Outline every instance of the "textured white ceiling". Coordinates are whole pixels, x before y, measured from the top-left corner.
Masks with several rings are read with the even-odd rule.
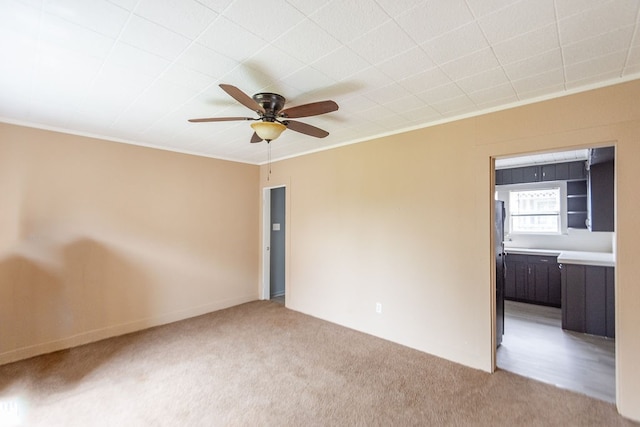
[[[187,123],[187,118],[254,115],[217,87],[221,82],[236,86],[250,95],[262,91],[278,92],[288,99],[287,107],[331,98],[341,106],[338,112],[299,120],[330,131],[328,138],[317,139],[288,130],[271,145],[274,160],[412,128],[619,82],[640,78],[640,0],[269,0],[1,0],[0,9],[0,120],[202,155],[259,164],[267,159],[266,143],[248,144],[252,133],[248,122]]]

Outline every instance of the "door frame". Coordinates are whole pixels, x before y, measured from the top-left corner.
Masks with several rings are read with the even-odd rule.
[[[493,258],[495,239],[495,234],[493,230],[495,211],[495,193],[496,189],[495,178],[495,161],[499,158],[524,156],[538,153],[551,152],[558,152],[576,149],[586,149],[615,146],[614,157],[614,225],[615,233],[618,233],[618,194],[617,190],[618,174],[618,140],[614,139],[607,141],[567,147],[555,147],[555,149],[534,151],[516,154],[503,154],[497,155],[493,154],[489,155],[490,175],[490,185],[489,222],[491,231],[490,234],[490,286],[492,298],[491,299],[491,372],[495,372],[498,368],[497,363],[497,355],[496,318],[497,316],[495,295],[496,291],[495,280],[496,282],[496,266]],[[619,282],[617,277],[618,273],[617,268],[614,273],[614,287],[615,297],[614,301],[615,311],[615,331],[616,335],[615,342],[615,377],[616,405],[618,401],[619,390],[618,371],[619,361],[618,363],[619,351],[618,308],[617,299]],[[614,240],[613,249],[614,253],[617,253],[616,244]]]
[[[490,204],[490,212],[489,216],[490,230],[490,237],[489,241],[490,245],[490,295],[493,297],[490,299],[491,335],[491,373],[495,372],[497,368],[497,307],[496,294],[497,290],[496,285],[496,277],[497,273],[495,261],[495,233],[494,231],[495,221],[495,164],[496,156],[490,156]]]
[[[262,212],[262,269],[262,273],[260,295],[260,299],[265,300],[270,300],[270,267],[271,219],[271,190],[279,188],[285,188],[285,201],[287,198],[286,184],[267,187],[262,188],[262,203],[263,207]],[[285,203],[285,224],[286,222],[286,201]],[[285,296],[287,291],[287,287],[285,282]],[[285,239],[285,255],[286,253],[286,237]],[[285,225],[285,233],[287,233],[287,228]]]

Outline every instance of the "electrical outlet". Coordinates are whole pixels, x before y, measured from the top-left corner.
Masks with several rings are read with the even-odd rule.
[[[382,312],[382,304],[379,302],[376,303],[376,309],[375,307],[376,313],[381,314]]]

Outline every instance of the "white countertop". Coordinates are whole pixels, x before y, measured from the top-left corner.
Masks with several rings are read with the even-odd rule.
[[[615,267],[615,258],[613,253],[593,252],[569,251],[562,251],[558,257],[558,263],[573,264],[590,265],[610,267]]]
[[[541,249],[519,248],[505,246],[505,252],[513,254],[523,254],[538,255],[557,256],[558,263],[571,264],[587,265],[611,267],[615,267],[615,258],[613,253],[600,252],[569,251],[557,249]]]

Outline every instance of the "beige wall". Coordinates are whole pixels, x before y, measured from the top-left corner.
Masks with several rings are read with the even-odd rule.
[[[258,197],[259,167],[186,155],[5,124],[0,125],[0,364],[6,362],[208,312],[258,298],[259,201]]]
[[[615,144],[617,148],[617,295],[617,374],[618,408],[623,415],[640,421],[640,370],[636,369],[640,354],[640,263],[633,262],[640,250],[640,200],[637,196],[640,150],[640,81],[621,85],[357,144],[274,163],[270,180],[266,181],[267,167],[261,169],[261,186],[287,185],[288,208],[287,305],[291,308],[486,371],[493,370],[492,320],[493,302],[491,244],[492,157],[540,151]],[[383,314],[375,314],[375,302],[382,302]]]

